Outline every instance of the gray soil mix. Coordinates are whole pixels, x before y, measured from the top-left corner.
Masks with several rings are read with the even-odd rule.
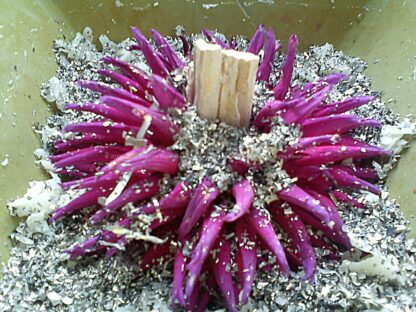
[[[47,158],[53,142],[67,136],[60,131],[65,124],[92,118],[92,114],[79,113],[64,110],[64,104],[95,100],[98,94],[76,87],[75,82],[81,79],[102,80],[96,71],[104,66],[99,60],[104,56],[112,56],[135,64],[146,69],[143,57],[140,52],[126,50],[134,42],[130,38],[118,44],[112,42],[105,36],[100,36],[101,49],[93,45],[91,30],[87,27],[82,34],[78,34],[72,42],[57,40],[54,45],[58,67],[56,75],[43,85],[41,92],[46,101],[55,103],[60,113],[50,117],[45,126],[37,130],[42,138],[42,147],[35,152],[39,162],[51,175],[51,180],[32,182],[27,194],[9,205],[11,213],[24,218],[11,236],[16,246],[12,248],[10,259],[4,269],[4,276],[0,283],[0,311],[171,311],[170,295],[172,274],[171,262],[143,274],[138,264],[140,259],[130,250],[108,259],[100,256],[71,262],[64,251],[76,241],[81,241],[98,231],[84,222],[82,216],[72,216],[52,224],[45,222],[51,210],[64,204],[77,195],[77,191],[63,192],[59,186],[60,181]],[[406,238],[407,223],[397,204],[392,199],[381,180],[383,192],[380,198],[364,191],[356,197],[367,206],[365,210],[341,205],[339,211],[345,223],[345,229],[350,236],[355,250],[344,254],[342,261],[330,261],[318,252],[318,267],[314,283],[303,282],[296,273],[288,280],[277,272],[258,271],[250,303],[241,309],[245,311],[371,311],[375,310],[394,311],[414,311],[416,307],[416,294],[413,289],[416,283],[415,244]],[[222,171],[227,155],[238,153],[267,158],[267,153],[276,151],[260,150],[265,155],[253,155],[259,149],[256,144],[280,148],[296,139],[299,134],[296,128],[285,126],[278,118],[269,141],[259,143],[249,130],[228,131],[227,125],[219,124],[211,128],[190,109],[187,113],[175,117],[185,126],[173,148],[181,152],[180,173],[195,184],[195,178],[209,172],[220,187],[226,189],[235,177]],[[336,86],[330,96],[333,101],[357,95],[376,95],[376,100],[354,111],[358,115],[382,120],[383,130],[358,129],[353,135],[373,144],[394,149],[399,153],[404,145],[401,135],[414,134],[414,126],[407,120],[402,121],[381,102],[379,94],[371,89],[371,81],[363,74],[367,64],[360,59],[347,56],[327,44],[319,47],[314,46],[297,56],[293,83],[311,81],[331,72],[341,72],[349,75],[349,79]],[[264,174],[261,180],[256,180],[258,196],[269,197],[268,191],[281,188],[291,181],[278,165]],[[263,84],[257,84],[254,111],[258,110],[270,95]],[[207,151],[203,158],[197,151],[187,148],[194,138],[205,144]],[[397,160],[398,155],[388,163],[375,165],[383,178]],[[216,153],[218,146],[212,145],[212,137],[222,138],[222,154]],[[223,299],[219,295],[210,306],[210,310],[219,310]],[[279,68],[284,56],[276,56],[274,71]],[[254,147],[243,150],[239,147],[243,141]],[[179,41],[171,40],[175,49],[182,47]],[[246,45],[246,40],[238,38],[239,47]]]

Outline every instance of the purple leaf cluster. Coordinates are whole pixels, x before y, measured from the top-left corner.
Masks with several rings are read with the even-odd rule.
[[[68,250],[71,258],[102,253],[109,257],[138,243],[130,232],[141,234],[149,244],[142,244],[142,270],[147,270],[169,258],[173,258],[173,305],[178,304],[188,311],[203,311],[215,290],[220,292],[229,311],[235,311],[248,302],[258,269],[271,270],[275,266],[285,276],[290,277],[291,272],[304,269],[303,279],[313,282],[317,264],[315,248],[326,249],[328,259],[338,259],[340,250],[351,248],[351,243],[343,228],[343,222],[337,209],[337,202],[347,203],[360,208],[365,208],[354,197],[354,192],[367,191],[378,195],[381,191],[376,184],[379,178],[367,160],[390,156],[391,152],[351,137],[350,131],[360,127],[377,127],[381,124],[375,120],[359,118],[346,112],[372,101],[372,97],[360,96],[329,104],[327,98],[333,87],[344,79],[345,75],[335,73],[303,86],[291,86],[298,41],[296,34],[290,37],[283,66],[277,73],[279,80],[275,86],[270,86],[274,99],[265,104],[255,117],[253,124],[260,134],[271,130],[273,119],[279,115],[286,123],[298,126],[303,136],[295,143],[276,155],[276,161],[282,161],[283,167],[297,182],[276,193],[276,200],[270,203],[255,204],[256,186],[243,176],[252,165],[261,170],[261,166],[240,160],[229,160],[230,165],[242,178],[227,191],[222,193],[209,177],[200,177],[200,184],[193,189],[185,182],[178,182],[167,195],[158,195],[163,176],[177,177],[180,155],[170,149],[179,130],[169,116],[169,108],[185,109],[187,104],[184,95],[173,87],[171,76],[176,69],[187,66],[191,48],[187,39],[183,37],[183,55],[178,55],[166,39],[155,30],[151,31],[156,48],[133,26],[132,31],[137,43],[132,49],[141,50],[152,73],[148,73],[131,64],[106,56],[102,61],[112,69],[103,69],[99,73],[113,81],[116,85],[92,81],[80,81],[79,86],[99,93],[100,97],[95,103],[68,103],[65,109],[94,113],[95,120],[67,125],[62,131],[74,134],[70,139],[55,142],[55,154],[50,158],[57,172],[66,177],[67,181],[62,183],[63,189],[80,189],[80,195],[64,206],[54,210],[50,218],[51,222],[88,208],[88,220],[93,226],[107,221],[112,216],[117,215],[116,230],[105,230]],[[273,72],[276,54],[280,47],[272,30],[260,25],[249,44],[248,52],[263,55],[257,74],[258,81],[268,81]],[[227,49],[232,48],[212,31],[203,30],[207,39]],[[265,263],[266,255],[273,257],[273,261]],[[141,220],[149,220],[144,226]]]

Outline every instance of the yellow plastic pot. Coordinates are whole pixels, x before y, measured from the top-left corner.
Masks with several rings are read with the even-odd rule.
[[[299,34],[302,49],[313,44],[331,43],[348,54],[360,57],[368,61],[367,75],[371,77],[375,89],[383,92],[383,98],[393,110],[405,115],[414,113],[416,89],[416,40],[414,29],[416,22],[416,1],[365,0],[261,0],[184,1],[176,0],[143,1],[121,0],[18,0],[12,1],[0,0],[0,160],[5,166],[0,165],[0,235],[1,239],[0,250],[5,261],[9,247],[7,237],[15,227],[17,221],[9,216],[6,207],[7,201],[25,193],[29,180],[45,179],[45,175],[34,163],[33,151],[40,145],[39,140],[32,129],[34,123],[43,124],[53,108],[43,101],[39,94],[40,84],[52,76],[56,67],[51,49],[52,41],[60,36],[69,39],[79,30],[89,25],[97,36],[103,33],[116,41],[129,36],[129,25],[136,25],[144,31],[154,28],[165,34],[171,34],[177,24],[181,24],[190,32],[197,32],[204,28],[217,28],[227,35],[238,34],[251,35],[259,22],[273,27],[278,37],[285,40],[293,31]],[[416,160],[416,149],[413,145],[403,156],[397,168],[390,174],[388,184],[391,192],[401,205],[415,230],[416,223],[412,220],[416,198],[415,166]]]

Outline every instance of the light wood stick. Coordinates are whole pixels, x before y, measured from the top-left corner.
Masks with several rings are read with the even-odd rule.
[[[223,64],[221,74],[221,88],[219,108],[219,119],[231,125],[238,127],[247,127],[250,121],[256,74],[259,60],[258,56],[250,53],[231,50],[223,50]]]
[[[194,45],[194,72],[192,85],[194,97],[194,104],[197,106],[198,114],[210,120],[214,120],[218,119],[236,127],[248,127],[250,121],[255,84],[256,74],[260,57],[251,53],[232,50],[222,50],[219,45],[213,44],[209,44],[199,38]]]
[[[194,95],[194,103],[196,104],[199,115],[210,120],[216,120],[218,116],[218,111],[220,88],[220,80],[222,61],[221,46],[214,44],[209,44],[201,39],[197,39],[194,44],[194,86],[195,90]]]

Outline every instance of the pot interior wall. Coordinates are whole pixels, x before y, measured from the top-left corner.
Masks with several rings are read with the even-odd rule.
[[[415,107],[410,105],[414,99],[416,80],[415,44],[412,25],[416,25],[416,2],[377,0],[370,1],[354,0],[313,0],[211,1],[134,1],[120,0],[116,1],[50,0],[22,0],[18,2],[3,1],[0,13],[0,54],[2,58],[0,65],[0,162],[8,158],[8,164],[0,167],[0,237],[4,244],[0,244],[0,252],[4,261],[7,256],[9,245],[7,238],[16,225],[16,220],[9,216],[6,207],[6,201],[24,193],[30,180],[45,179],[46,175],[34,163],[33,151],[39,146],[39,139],[32,129],[37,123],[44,124],[46,117],[54,110],[39,95],[40,84],[52,76],[56,67],[51,49],[52,41],[58,37],[71,39],[74,34],[87,26],[91,27],[95,35],[106,34],[113,40],[121,40],[129,35],[129,25],[136,25],[147,33],[150,28],[157,28],[162,34],[172,34],[175,26],[183,25],[188,32],[197,32],[204,28],[217,28],[226,35],[239,34],[250,36],[259,22],[273,27],[278,37],[285,41],[292,32],[299,33],[302,50],[310,45],[330,42],[347,53],[364,58],[369,63],[368,74],[373,80],[375,89],[382,91],[384,100],[395,99],[388,105],[404,115],[414,113]],[[416,190],[414,181],[416,149],[411,147],[389,178],[389,187],[410,220],[412,213]]]

